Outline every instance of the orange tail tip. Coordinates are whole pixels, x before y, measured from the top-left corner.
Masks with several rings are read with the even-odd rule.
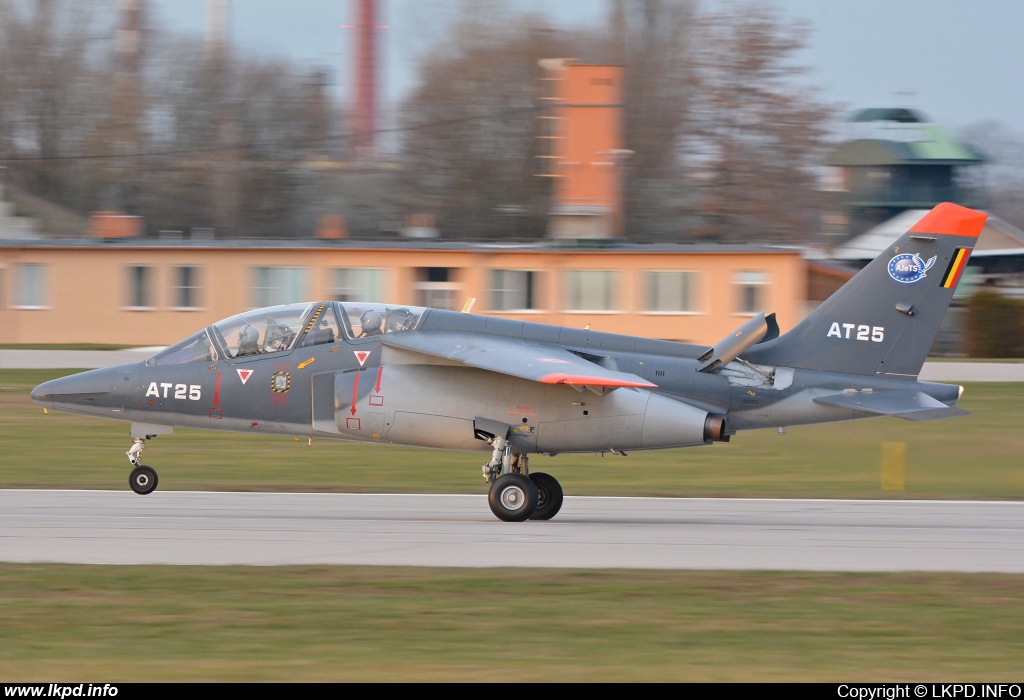
[[[980,234],[988,217],[985,213],[950,203],[942,203],[936,206],[910,229],[909,233],[917,233],[951,235],[977,238]]]

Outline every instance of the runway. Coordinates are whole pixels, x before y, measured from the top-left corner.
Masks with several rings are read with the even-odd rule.
[[[1024,573],[1024,502],[997,502],[619,498],[567,497],[560,515],[548,522],[504,523],[491,516],[484,495],[402,495],[158,492],[144,497],[117,491],[0,490],[0,561],[105,564],[234,565],[395,565],[399,566],[795,570],[818,571],[936,571]]]

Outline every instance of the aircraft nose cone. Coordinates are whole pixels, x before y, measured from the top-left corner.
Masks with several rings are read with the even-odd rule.
[[[48,385],[53,382],[45,382],[37,386],[30,392],[30,398],[34,403],[39,404],[43,401],[48,394]]]
[[[56,403],[61,404],[75,404],[90,400],[94,401],[99,397],[109,394],[111,387],[109,371],[103,369],[84,372],[48,381],[36,386],[30,393],[30,397],[37,405],[50,406]]]
[[[48,404],[52,404],[56,395],[65,395],[75,393],[73,390],[69,390],[67,378],[59,378],[42,383],[35,387],[30,393],[31,400],[38,405]]]

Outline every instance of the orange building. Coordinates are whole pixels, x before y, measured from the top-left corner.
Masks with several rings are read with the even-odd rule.
[[[111,240],[0,242],[0,343],[100,343],[138,345],[165,345],[217,320],[246,309],[303,300],[369,300],[461,310],[469,298],[477,299],[471,311],[504,317],[679,341],[714,343],[761,309],[776,312],[783,332],[804,317],[808,267],[797,250],[709,245],[644,245],[610,240],[595,248],[593,242],[547,241],[518,245],[418,241],[378,242],[348,240],[265,241],[115,239]]]
[[[546,61],[548,80],[555,86],[549,130],[551,168],[545,174],[554,178],[552,193],[552,209],[549,216],[549,235],[554,238],[602,238],[623,235],[622,188],[623,161],[627,154],[622,145],[622,107],[620,103],[623,72],[620,67],[600,65],[582,65],[560,60]]]

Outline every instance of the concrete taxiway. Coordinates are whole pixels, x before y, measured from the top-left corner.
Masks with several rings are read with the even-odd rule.
[[[310,564],[496,567],[803,570],[814,571],[939,571],[1024,573],[1024,502],[983,502],[621,498],[569,497],[557,518],[547,522],[503,523],[491,516],[484,495],[378,495],[184,492],[158,491],[144,498],[126,491],[1,490],[0,495],[0,561],[100,564],[243,565],[297,565]]]

